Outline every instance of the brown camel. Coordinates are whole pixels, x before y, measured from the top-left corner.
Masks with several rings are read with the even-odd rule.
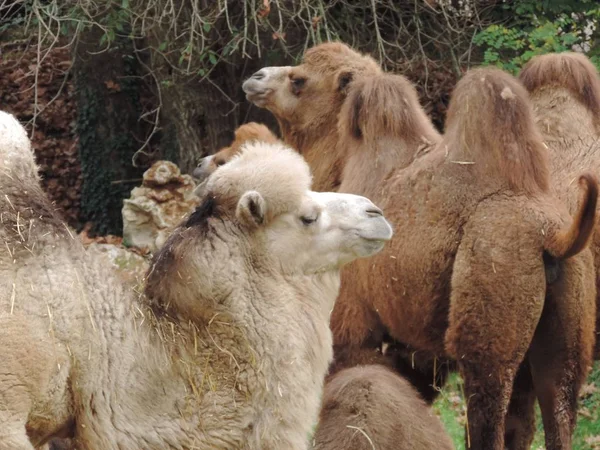
[[[254,122],[250,122],[240,126],[236,129],[232,143],[227,147],[222,148],[212,155],[206,156],[200,160],[197,168],[193,171],[192,176],[198,180],[198,187],[196,192],[200,194],[203,190],[206,179],[219,167],[227,162],[241,151],[243,145],[247,142],[256,141],[270,143],[276,143],[280,141],[265,125]]]
[[[284,141],[302,154],[312,168],[315,190],[331,190],[339,188],[343,164],[335,149],[340,139],[337,128],[338,115],[353,79],[375,76],[382,73],[380,67],[372,58],[358,53],[342,43],[326,43],[307,50],[301,65],[294,67],[267,67],[260,70],[242,85],[248,99],[258,106],[270,110],[277,119]],[[412,382],[425,400],[431,403],[438,394],[437,386],[444,385],[448,370],[438,370],[451,362],[398,341],[392,343],[393,351],[387,361]],[[416,107],[407,109],[418,114],[414,121],[409,117],[404,118],[417,126],[417,131],[410,136],[418,136],[417,141],[409,142],[410,150],[405,152],[395,152],[391,161],[385,152],[379,156],[378,167],[381,172],[396,166],[406,167],[412,160],[416,152],[425,152],[442,139],[418,105],[418,100],[411,87],[408,97]],[[383,337],[379,335],[373,337],[374,359],[364,360],[363,363],[376,362]],[[359,171],[358,178],[366,183],[376,182],[375,178]]]
[[[577,189],[573,180],[584,170],[590,170],[596,175],[600,174],[600,76],[596,68],[585,55],[571,52],[544,55],[533,58],[522,70],[519,77],[529,92],[538,126],[549,150],[550,171],[554,181],[552,188],[559,197],[569,205],[572,213],[577,207]],[[600,233],[596,232],[591,245],[597,272],[597,286],[600,286]],[[595,359],[600,359],[600,340],[596,340]],[[598,316],[596,330],[600,333],[600,315]],[[600,296],[596,303],[600,305]]]
[[[325,386],[318,425],[313,438],[313,450],[371,450],[375,448],[379,450],[452,450],[454,447],[440,420],[407,381],[383,365],[369,365],[348,368],[336,373]]]
[[[457,360],[465,380],[469,420],[468,438],[472,448],[500,450],[504,444],[504,419],[517,370],[528,349],[544,416],[548,449],[569,449],[578,389],[590,366],[595,310],[595,289],[590,251],[582,251],[592,232],[598,186],[591,176],[582,177],[584,188],[580,207],[573,221],[557,199],[550,195],[546,151],[534,123],[526,92],[511,76],[497,71],[472,71],[457,86],[449,112],[447,134],[437,146],[438,137],[416,99],[414,88],[402,77],[373,73],[366,77],[346,70],[342,57],[328,72],[308,69],[310,60],[328,60],[317,54],[352,52],[346,47],[326,45],[312,49],[299,68],[265,68],[243,85],[249,99],[297,120],[309,130],[310,114],[319,115],[336,115],[336,102],[316,103],[316,90],[323,86],[335,89],[336,73],[350,73],[336,137],[331,140],[337,142],[322,159],[309,161],[316,168],[336,160],[339,179],[315,180],[317,185],[330,187],[341,181],[339,191],[369,193],[385,207],[396,227],[412,239],[395,239],[387,250],[368,264],[354,263],[342,272],[342,289],[331,318],[336,358],[335,369],[368,362],[386,362],[376,350],[387,335],[409,347]],[[306,104],[301,90],[295,89],[298,78],[312,95]],[[296,110],[280,107],[278,103],[296,105]],[[321,174],[335,171],[321,168]]]
[[[577,53],[565,52],[534,57],[522,70],[519,77],[529,92],[538,127],[541,132],[548,150],[553,193],[566,203],[573,214],[577,208],[578,189],[574,181],[583,170],[590,170],[597,175],[600,171],[600,78],[596,69],[586,56]],[[534,408],[536,393],[528,363],[524,364],[519,371],[515,383],[510,408],[511,413],[506,427],[511,449],[529,449],[534,436],[535,428]],[[600,234],[596,230],[591,245],[596,271],[596,287],[600,286]],[[600,298],[597,295],[595,359],[600,359],[600,342],[597,335],[600,325]]]
[[[316,191],[331,191],[339,186],[342,166],[335,151],[338,140],[336,132],[337,116],[353,78],[381,74],[381,68],[371,57],[359,54],[342,43],[326,43],[310,49],[305,53],[302,65],[295,67],[266,67],[257,72],[242,85],[248,99],[258,106],[268,109],[274,114],[278,122],[284,142],[301,153],[312,168],[314,180],[312,185]]]

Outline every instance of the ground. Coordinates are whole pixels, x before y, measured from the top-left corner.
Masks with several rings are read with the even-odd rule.
[[[578,418],[573,445],[573,450],[600,450],[600,360],[595,365],[581,392]],[[457,450],[465,450],[464,435],[464,427],[466,420],[466,411],[461,380],[459,374],[452,374],[447,384],[441,391],[441,395],[434,405],[434,410],[441,418],[447,431],[451,436]],[[536,417],[537,430],[532,450],[545,450],[543,428],[538,407]]]

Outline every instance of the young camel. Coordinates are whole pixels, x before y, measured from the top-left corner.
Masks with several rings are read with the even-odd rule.
[[[447,136],[432,149],[437,137],[416,99],[414,88],[401,76],[381,75],[354,77],[340,115],[338,144],[326,158],[343,162],[340,191],[369,194],[386,206],[394,224],[412,239],[394,239],[388,250],[368,264],[355,263],[343,271],[341,291],[330,321],[334,335],[335,369],[384,358],[373,351],[388,336],[416,349],[457,360],[465,381],[469,421],[468,438],[472,448],[502,450],[504,443],[504,423],[515,373],[528,350],[544,417],[548,449],[570,449],[570,436],[574,425],[577,393],[590,365],[595,309],[595,286],[590,252],[584,250],[594,225],[598,184],[589,174],[580,179],[584,187],[580,207],[572,224],[569,214],[550,193],[545,147],[534,123],[526,92],[511,76],[494,70],[470,72],[457,86],[449,112]],[[285,110],[268,102],[294,104],[298,109],[285,112],[306,124],[314,102],[304,104],[302,91],[295,91],[296,68],[266,68],[260,77],[243,86],[252,101],[256,96],[273,111]],[[319,88],[305,67],[301,70],[307,90]],[[269,79],[281,78],[285,72],[287,82],[270,84]]]
[[[122,286],[105,261],[84,250],[59,217],[40,187],[37,167],[24,129],[12,116],[0,112],[0,239],[8,251],[0,253],[0,358],[2,365],[0,384],[0,450],[30,450],[57,436],[73,437],[77,449],[307,449],[307,437],[317,416],[323,379],[332,355],[329,315],[339,289],[339,266],[380,251],[393,232],[381,212],[364,196],[311,192],[309,167],[297,153],[281,145],[250,144],[235,159],[212,174],[202,205],[181,224],[153,260],[144,294],[139,297]]]
[[[371,450],[375,448],[379,450],[452,450],[454,447],[441,422],[428,405],[421,399],[416,391],[406,380],[382,365],[366,365],[345,369],[335,374],[325,385],[319,420],[313,439],[313,450]]]
[[[201,159],[196,169],[192,172],[192,176],[199,182],[195,191],[200,197],[204,189],[208,176],[214,172],[219,167],[227,162],[240,152],[244,144],[255,141],[274,144],[280,142],[279,140],[265,125],[254,122],[250,122],[240,126],[236,129],[233,142],[227,147],[222,148],[214,154],[205,157]]]

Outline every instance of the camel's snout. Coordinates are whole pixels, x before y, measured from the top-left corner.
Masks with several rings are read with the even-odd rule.
[[[198,166],[192,171],[192,177],[196,180],[197,184],[196,188],[194,189],[194,193],[199,197],[203,196],[208,178],[214,171],[216,167],[212,163],[215,156],[211,155],[200,159]]]
[[[262,107],[272,93],[280,89],[284,88],[291,67],[287,66],[281,67],[265,67],[256,72],[242,84],[242,88],[248,100]]]
[[[253,74],[250,78],[250,79],[255,80],[261,80],[265,78],[266,76],[266,70],[267,69],[263,68]]]
[[[357,202],[361,204],[363,221],[362,219],[358,224],[359,236],[372,244],[379,244],[374,246],[378,248],[374,253],[382,249],[385,242],[389,241],[393,236],[393,228],[386,218],[382,210],[370,201],[368,198],[357,196]]]
[[[367,215],[372,216],[383,216],[383,211],[378,208],[375,206],[370,208],[366,211]]]
[[[198,166],[192,171],[192,177],[196,179],[200,183],[206,180],[210,174],[214,171],[210,168],[213,157],[213,155],[211,155],[200,159]]]

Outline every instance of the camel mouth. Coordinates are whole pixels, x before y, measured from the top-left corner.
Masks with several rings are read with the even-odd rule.
[[[264,85],[264,80],[253,77],[245,81],[242,85],[242,89],[246,95],[247,100],[255,103],[257,102],[262,102],[266,101],[267,97],[271,95],[274,90]]]
[[[357,234],[362,240],[375,243],[380,243],[384,244],[392,239],[394,233],[391,225],[383,215],[383,213],[378,208],[368,211],[369,216],[377,223],[371,223],[369,227],[365,230],[358,230]]]
[[[386,244],[387,240],[383,239],[367,238],[362,238],[360,249],[357,253],[357,257],[363,258],[372,256],[382,251]]]
[[[246,99],[251,102],[259,106],[264,105],[267,101],[269,97],[273,92],[273,89],[268,88],[260,91],[246,91]]]

